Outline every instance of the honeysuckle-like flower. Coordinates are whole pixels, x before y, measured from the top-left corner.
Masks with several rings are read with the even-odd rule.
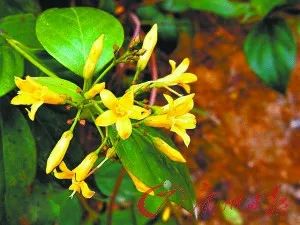
[[[18,95],[14,97],[11,101],[11,104],[16,105],[31,105],[31,111],[27,110],[30,119],[33,120],[35,116],[36,112],[41,105],[45,103],[48,104],[64,104],[66,100],[66,96],[62,95],[60,95],[48,89],[48,87],[42,85],[35,81],[34,78],[30,77],[31,76],[26,76],[26,79],[24,80],[18,77],[15,78],[15,81],[16,85],[20,90],[18,91]]]
[[[94,165],[94,164],[98,158],[98,154],[95,152],[91,152],[93,153],[88,154],[84,159],[75,169],[71,170],[69,170],[64,162],[60,162],[59,168],[62,172],[58,172],[55,168],[54,173],[55,177],[59,179],[72,179],[72,183],[68,190],[73,190],[72,196],[77,192],[82,193],[82,195],[86,198],[91,198],[95,193],[94,191],[90,190],[88,186],[84,180],[88,177]]]
[[[161,127],[169,129],[173,132],[177,133],[183,140],[186,146],[188,146],[190,142],[190,138],[186,132],[186,129],[194,129],[196,126],[196,119],[194,115],[188,112],[193,108],[194,103],[193,101],[194,94],[189,95],[185,96],[179,98],[174,101],[170,95],[164,95],[169,104],[161,107],[159,115],[155,115],[147,117],[144,122],[147,126],[157,127]]]
[[[73,138],[73,134],[71,130],[68,130],[63,133],[60,139],[55,146],[49,156],[47,160],[46,171],[47,174],[51,173],[55,167],[57,167],[62,161],[65,155],[70,143],[71,139]]]
[[[85,98],[87,99],[91,99],[101,92],[105,87],[105,82],[101,82],[103,83],[96,84],[89,90],[84,94]]]
[[[146,35],[143,42],[142,49],[146,51],[145,52],[142,56],[141,55],[137,63],[137,70],[139,71],[143,71],[145,68],[147,64],[154,49],[157,42],[157,24],[154,24],[150,30]]]
[[[132,131],[132,127],[130,119],[138,120],[142,120],[150,114],[150,111],[141,107],[134,105],[134,95],[133,91],[127,91],[123,96],[118,99],[113,93],[108,90],[104,89],[100,94],[103,104],[109,109],[97,117],[95,122],[97,126],[109,126],[116,123],[116,128],[118,133],[122,139],[127,139],[131,135]]]
[[[86,80],[91,78],[92,77],[98,61],[102,53],[103,47],[104,38],[104,34],[103,33],[100,37],[95,40],[92,46],[88,56],[85,63],[83,71],[83,78],[86,79]]]
[[[169,60],[172,70],[171,74],[168,75],[162,78],[153,81],[153,87],[158,87],[171,86],[178,85],[183,87],[187,93],[190,93],[190,86],[187,84],[197,81],[197,77],[195,74],[191,73],[187,73],[186,70],[188,69],[190,62],[188,58],[185,58],[176,68],[176,62],[172,60]]]
[[[160,138],[157,137],[153,137],[152,140],[156,148],[163,153],[170,159],[174,161],[185,163],[186,161],[179,151],[178,151],[172,147]]]

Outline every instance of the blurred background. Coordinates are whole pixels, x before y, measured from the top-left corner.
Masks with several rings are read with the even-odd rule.
[[[300,57],[299,53],[300,31],[300,2],[296,0],[167,0],[47,0],[0,0],[0,18],[19,13],[31,13],[38,15],[41,11],[54,7],[87,6],[99,8],[116,16],[123,23],[128,43],[134,34],[147,32],[154,23],[158,23],[159,31],[158,45],[151,62],[151,66],[144,78],[148,79],[156,75],[156,69],[159,77],[169,72],[168,59],[172,59],[179,62],[187,56],[192,61],[189,70],[198,76],[198,81],[193,84],[192,92],[196,93],[195,99],[196,107],[193,113],[197,116],[198,128],[190,133],[192,142],[187,150],[179,139],[174,138],[187,160],[193,182],[198,204],[202,209],[196,221],[188,214],[179,209],[173,209],[171,217],[163,220],[160,216],[154,220],[145,220],[136,210],[131,197],[131,184],[127,176],[123,179],[123,183],[112,208],[112,219],[109,223],[118,225],[147,224],[199,224],[216,225],[220,224],[283,225],[300,225]],[[43,174],[43,166],[51,147],[45,149],[45,145],[51,146],[52,142],[37,144],[42,149],[38,154],[38,166],[35,184],[25,193],[31,197],[27,200],[19,196],[11,200],[11,207],[17,215],[23,215],[15,222],[22,225],[39,224],[107,224],[104,213],[107,209],[108,196],[112,193],[120,169],[120,165],[113,165],[113,170],[106,167],[96,175],[95,186],[99,187],[102,196],[87,201],[83,199],[66,201],[67,192],[60,191],[53,195],[53,190],[61,190],[67,186],[63,183],[49,184],[57,182]],[[124,65],[118,67],[112,76],[111,84],[114,89],[121,92],[129,81],[130,67]],[[94,141],[94,129],[87,134],[79,134],[81,147],[88,150]],[[53,115],[53,122],[48,133],[55,129],[65,129],[58,121],[65,121],[66,117],[57,118],[55,112],[50,109],[44,109],[44,114]],[[219,209],[219,202],[232,202],[236,209],[228,212]],[[36,134],[38,141],[42,142],[44,134],[38,127],[31,127]],[[252,201],[257,203],[252,207],[248,206]],[[96,176],[106,176],[106,180]]]

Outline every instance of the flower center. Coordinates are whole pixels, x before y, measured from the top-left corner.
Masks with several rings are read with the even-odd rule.
[[[119,105],[119,107],[118,105],[115,109],[115,113],[119,116],[122,117],[126,115],[127,115],[127,110],[123,107]]]

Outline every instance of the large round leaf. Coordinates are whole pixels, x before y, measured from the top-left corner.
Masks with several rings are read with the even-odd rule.
[[[267,19],[256,25],[247,37],[244,47],[245,52],[250,66],[263,81],[269,86],[281,92],[285,92],[289,79],[291,70],[294,68],[296,60],[296,45],[292,34],[289,28],[283,19]]]
[[[98,9],[83,7],[80,8],[50,9],[41,14],[37,21],[36,30],[38,39],[47,51],[51,55],[66,67],[75,73],[81,76],[86,59],[93,43],[101,34],[105,34],[103,52],[96,68],[96,72],[100,71],[113,57],[113,48],[115,45],[120,47],[122,45],[124,37],[124,32],[122,26],[116,18],[105,12]]]

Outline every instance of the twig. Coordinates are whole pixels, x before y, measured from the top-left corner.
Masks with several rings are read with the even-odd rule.
[[[120,187],[125,174],[125,170],[123,167],[120,171],[119,175],[117,179],[112,193],[108,207],[107,218],[107,225],[112,225],[112,216],[113,206],[118,192]]]
[[[129,16],[130,20],[134,26],[134,32],[132,36],[130,44],[131,43],[135,41],[135,40],[139,35],[141,31],[141,23],[139,19],[136,14],[135,14],[131,12],[130,11]]]
[[[157,63],[156,56],[155,52],[153,52],[152,56],[151,54],[150,63],[150,69],[152,80],[156,80],[158,77]],[[150,97],[149,104],[152,105],[154,104],[156,99],[157,93],[157,89],[155,88],[153,88],[151,92]]]

